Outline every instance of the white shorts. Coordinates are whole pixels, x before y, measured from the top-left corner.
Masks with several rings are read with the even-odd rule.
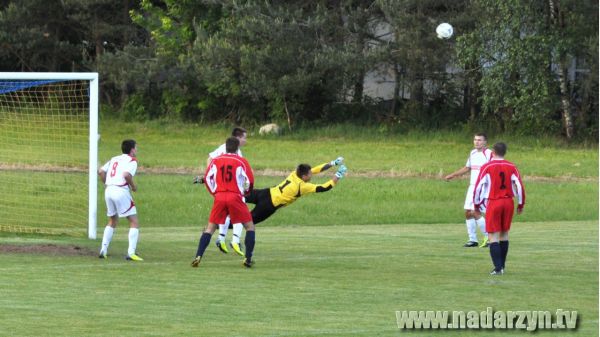
[[[469,185],[466,195],[464,206],[464,209],[467,210],[474,210],[474,205],[473,201],[474,193],[474,185]]]
[[[105,190],[105,200],[107,207],[107,216],[111,217],[117,215],[120,217],[126,217],[137,214],[136,208],[133,199],[129,190],[120,187],[114,186],[108,186]]]

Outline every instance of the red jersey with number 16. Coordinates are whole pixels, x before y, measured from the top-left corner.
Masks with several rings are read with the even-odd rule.
[[[252,169],[246,159],[236,154],[230,153],[225,153],[211,160],[211,161],[205,173],[205,184],[209,192],[214,195],[221,192],[230,192],[237,193],[243,196],[253,188],[254,180]]]
[[[517,197],[518,204],[518,208],[523,209],[525,202],[525,192],[519,172],[514,164],[503,159],[493,159],[481,167],[477,180],[475,184],[474,201],[475,207],[483,211],[486,208],[489,200],[493,200]]]

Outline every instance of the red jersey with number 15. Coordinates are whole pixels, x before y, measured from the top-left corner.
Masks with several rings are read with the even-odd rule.
[[[231,192],[238,193],[243,196],[253,188],[254,180],[252,169],[250,165],[246,159],[236,154],[230,153],[225,153],[211,160],[204,177],[206,187],[210,193],[214,195],[220,192]]]
[[[481,167],[477,180],[475,184],[474,201],[475,206],[481,210],[485,210],[488,200],[492,200],[517,197],[518,204],[518,208],[523,209],[525,202],[525,192],[519,172],[514,164],[503,159],[493,159]]]

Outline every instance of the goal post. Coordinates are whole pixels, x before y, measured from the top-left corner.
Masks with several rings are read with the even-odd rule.
[[[97,224],[98,117],[99,96],[98,73],[46,73],[24,72],[0,72],[0,230],[19,232],[59,233],[80,232],[87,221],[87,234],[90,239],[96,239]]]

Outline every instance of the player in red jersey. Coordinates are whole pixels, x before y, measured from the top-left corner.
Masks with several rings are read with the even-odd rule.
[[[239,138],[231,137],[226,140],[226,153],[214,158],[207,167],[204,180],[207,189],[214,197],[214,201],[207,226],[200,239],[196,256],[191,266],[197,268],[218,224],[224,223],[226,216],[230,217],[232,223],[243,223],[246,233],[245,242],[246,250],[243,265],[250,268],[253,262],[252,258],[255,241],[255,229],[250,212],[244,201],[243,196],[253,189],[254,181],[252,169],[247,160],[237,154],[240,143]]]
[[[514,196],[518,200],[517,213],[521,215],[525,202],[525,190],[518,170],[514,164],[503,159],[507,149],[506,143],[499,142],[493,145],[494,156],[491,161],[482,166],[475,185],[474,199],[475,209],[485,211],[487,219],[486,230],[489,236],[490,253],[495,269],[489,274],[494,275],[503,275],[509,245],[508,236],[514,212]]]

